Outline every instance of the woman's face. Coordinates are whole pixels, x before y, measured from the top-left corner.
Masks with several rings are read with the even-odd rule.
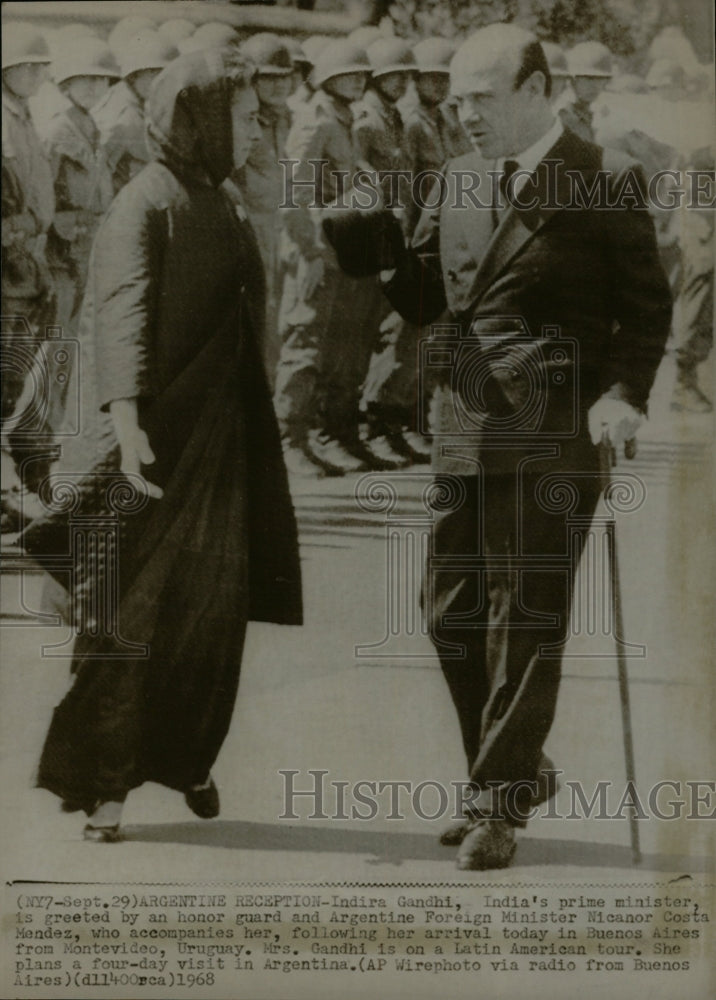
[[[73,103],[87,112],[102,99],[110,88],[111,82],[109,77],[87,76],[76,76],[67,81],[63,86],[63,90]]]
[[[261,137],[261,130],[258,120],[259,101],[253,86],[236,90],[233,97],[231,110],[234,166],[238,168],[244,165],[254,147]]]
[[[280,107],[284,106],[294,87],[293,73],[280,75],[266,74],[260,74],[255,81],[255,87],[260,103],[266,105],[274,107]]]
[[[26,99],[35,95],[44,81],[47,77],[47,65],[40,63],[23,63],[3,70],[3,81],[17,97]]]

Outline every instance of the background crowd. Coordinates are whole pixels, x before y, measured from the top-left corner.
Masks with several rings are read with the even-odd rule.
[[[154,78],[181,53],[234,47],[255,65],[260,131],[247,161],[223,183],[239,214],[247,216],[255,231],[266,276],[267,302],[262,350],[290,475],[322,477],[376,469],[398,469],[430,458],[423,395],[430,390],[418,376],[421,330],[392,313],[374,279],[344,274],[324,237],[315,205],[328,206],[349,189],[357,170],[439,170],[447,160],[472,150],[449,96],[449,68],[457,40],[440,36],[398,37],[395,21],[360,27],[345,36],[250,33],[220,21],[154,20],[135,15],[102,28],[76,23],[59,28],[7,20],[2,35],[2,93],[3,505],[3,531],[17,530],[33,511],[34,491],[53,459],[57,431],[67,409],[67,357],[42,350],[50,328],[76,339],[94,235],[116,195],[149,161],[143,110]],[[652,173],[658,170],[712,170],[713,67],[701,62],[679,27],[665,27],[636,61],[588,38],[564,48],[555,42],[543,43],[553,79],[552,109],[580,137],[627,152]],[[713,212],[686,210],[656,213],[660,247],[677,303],[671,341],[678,372],[671,405],[675,412],[708,413],[713,405],[699,382],[699,365],[709,356],[713,334]],[[327,166],[313,189],[296,188],[296,209],[281,209],[286,187],[283,159],[294,161],[294,180],[314,179],[313,161],[324,160]],[[413,203],[398,213],[405,237],[410,240],[420,217]],[[32,377],[20,358],[42,358],[42,378]]]

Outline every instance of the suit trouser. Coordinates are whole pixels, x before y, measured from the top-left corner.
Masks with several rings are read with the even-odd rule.
[[[561,655],[568,632],[573,582],[586,531],[601,491],[593,447],[580,463],[582,476],[569,478],[575,467],[565,466],[521,477],[514,471],[462,478],[465,500],[458,508],[438,516],[422,591],[432,635],[458,715],[477,811],[502,810],[513,825],[525,825],[531,797],[530,789],[514,783],[534,781],[543,746],[554,717],[561,671]],[[556,501],[551,503],[544,476],[555,473],[574,487],[576,499],[567,516],[560,501],[565,494],[552,494]],[[573,535],[570,520],[582,528]]]

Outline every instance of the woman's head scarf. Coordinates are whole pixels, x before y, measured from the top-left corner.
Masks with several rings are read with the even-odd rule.
[[[147,128],[148,142],[153,158],[163,162],[184,181],[219,186],[233,168],[233,150],[231,102],[237,87],[250,85],[253,68],[230,50],[206,50],[192,52],[178,58],[165,67],[154,82],[147,104]]]

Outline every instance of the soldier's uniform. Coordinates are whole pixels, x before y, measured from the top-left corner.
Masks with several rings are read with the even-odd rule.
[[[355,383],[356,355],[364,356],[353,334],[352,311],[358,283],[339,269],[334,252],[322,235],[320,208],[329,206],[349,189],[359,163],[352,130],[353,115],[349,104],[325,91],[321,85],[340,73],[367,72],[368,60],[363,50],[344,42],[328,43],[319,56],[314,71],[317,90],[310,102],[296,117],[286,141],[286,159],[297,161],[293,174],[294,182],[311,182],[308,187],[294,187],[292,195],[296,208],[286,208],[283,214],[287,264],[279,320],[282,344],[276,378],[275,406],[290,467],[300,471],[292,460],[301,454],[325,471],[334,473],[364,467],[345,450],[357,442],[358,388]],[[323,265],[323,277],[314,289],[309,287],[313,268]],[[310,161],[324,161],[323,169],[316,170]]]
[[[48,237],[48,256],[58,292],[58,320],[65,329],[74,330],[85,285],[91,246],[101,219],[111,203],[114,193],[112,175],[100,144],[100,132],[90,113],[68,99],[65,107],[55,113],[48,123],[44,137],[46,151],[52,166],[55,191],[55,216]],[[55,64],[54,79],[59,86],[77,76],[93,75],[115,80],[119,77],[119,71],[108,47],[98,40],[83,38],[81,44],[69,48]]]
[[[132,82],[136,73],[159,73],[178,53],[173,45],[156,32],[148,32],[126,44],[125,50],[120,56],[120,66],[123,79],[114,86],[91,113],[100,131],[100,144],[108,167],[112,174],[115,194],[149,162],[150,157],[146,141],[144,101]]]
[[[425,462],[429,460],[429,452],[418,431],[418,394],[419,386],[418,353],[421,330],[394,312],[390,312],[383,323],[379,350],[373,355],[366,379],[362,402],[372,433],[383,433],[395,448],[415,461]],[[406,107],[402,143],[404,154],[404,165],[416,177],[425,171],[439,171],[448,160],[470,150],[469,140],[448,101],[430,104],[420,99]],[[418,43],[413,51],[418,72],[447,74],[454,47],[449,41],[441,38],[430,38]],[[407,240],[411,239],[421,213],[420,207],[410,194],[406,200],[406,212],[403,221]]]
[[[45,250],[47,232],[54,218],[55,202],[52,168],[31,120],[26,102],[2,86],[2,237],[3,261],[3,311],[7,314],[31,312],[36,320],[43,311],[40,300],[47,301],[50,286]],[[12,273],[25,276],[17,285],[13,285]],[[9,400],[3,399],[4,407]]]
[[[233,184],[239,189],[241,202],[254,229],[261,254],[266,280],[266,319],[263,334],[262,353],[270,385],[273,387],[280,351],[280,340],[278,330],[278,314],[281,274],[279,252],[281,220],[278,207],[283,199],[285,186],[284,169],[280,162],[286,155],[286,144],[291,124],[291,114],[286,104],[277,105],[261,102],[259,108],[259,122],[261,129],[261,138],[252,150],[244,166],[239,170],[233,172],[226,186],[231,195]],[[293,75],[293,64],[287,48],[277,36],[265,32],[252,37],[242,48],[243,54],[257,65],[259,75],[266,77],[284,77]]]
[[[593,102],[599,89],[604,87],[612,77],[612,57],[610,51],[602,43],[589,41],[577,44],[567,54],[568,71],[573,81],[575,100],[558,109],[558,113],[564,127],[569,129],[585,141],[595,142]]]
[[[65,337],[76,337],[79,332],[79,315],[86,284],[91,249],[96,231],[114,196],[112,175],[100,144],[100,132],[90,113],[68,97],[65,105],[50,118],[44,134],[45,148],[53,170],[55,197],[55,215],[48,234],[47,255],[57,295],[56,321]],[[118,67],[108,46],[98,39],[85,38],[69,46],[55,62],[52,74],[59,87],[77,77],[97,77],[111,82],[119,77]],[[50,439],[63,423],[68,388],[72,381],[67,372],[59,379],[51,364],[48,386],[47,434]]]
[[[400,422],[396,423],[395,414],[402,404],[394,395],[399,389],[396,378],[396,348],[404,322],[390,307],[377,284],[371,278],[363,280],[365,286],[356,305],[355,323],[366,352],[365,367],[361,377],[363,384],[360,409],[367,422],[369,447],[378,458],[397,467],[407,464],[413,457],[402,438]],[[396,103],[381,89],[381,80],[396,73],[412,75],[416,67],[412,51],[403,41],[382,37],[370,46],[367,53],[372,67],[372,85],[354,108],[355,121],[354,130],[361,158],[372,169],[379,172],[411,170],[412,162],[407,148],[404,124]],[[393,182],[392,189],[385,192],[399,199],[400,208],[396,212],[404,228],[408,228],[411,197],[411,184]]]
[[[302,57],[292,56],[296,65],[302,66],[302,76],[305,71],[304,79],[297,87],[295,91],[289,98],[287,103],[290,110],[295,115],[302,111],[314,95],[315,91],[311,83],[311,71],[319,54],[331,40],[329,36],[319,35],[313,35],[306,39],[300,46]]]
[[[8,508],[6,501],[12,492],[19,491],[21,483],[14,470],[14,460],[20,461],[28,453],[15,441],[12,430],[22,426],[23,413],[37,410],[36,385],[29,371],[46,325],[54,323],[54,291],[46,257],[47,232],[53,220],[55,204],[52,171],[30,116],[27,96],[16,94],[9,86],[5,71],[31,64],[44,68],[50,61],[49,50],[42,35],[28,25],[9,24],[3,33],[2,70],[2,288],[4,355],[2,371],[3,477],[2,530],[16,530],[20,525],[18,505]]]

